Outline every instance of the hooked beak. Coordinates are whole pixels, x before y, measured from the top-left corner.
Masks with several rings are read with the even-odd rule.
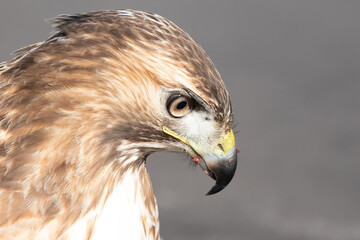
[[[226,132],[215,141],[217,142],[211,145],[215,146],[209,150],[204,150],[209,148],[201,145],[183,137],[168,128],[164,126],[163,131],[173,137],[178,139],[186,144],[191,147],[194,151],[193,157],[195,162],[199,164],[205,173],[214,179],[216,183],[206,195],[211,195],[216,193],[220,191],[226,187],[230,182],[235,174],[237,163],[237,149],[235,146],[235,140],[233,132],[231,128],[227,128]]]

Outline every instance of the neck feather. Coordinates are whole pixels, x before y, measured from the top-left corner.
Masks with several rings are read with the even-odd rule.
[[[105,186],[98,203],[95,208],[91,210],[74,224],[66,233],[68,239],[82,239],[86,238],[91,239],[159,239],[159,230],[158,211],[155,197],[153,193],[151,182],[145,167],[145,162],[139,166],[130,168],[122,174],[121,178],[118,182],[110,183]]]

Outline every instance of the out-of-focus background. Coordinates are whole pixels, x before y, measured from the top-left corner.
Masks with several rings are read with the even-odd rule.
[[[203,46],[218,68],[230,92],[237,128],[237,145],[240,150],[237,174],[228,187],[214,196],[203,196],[214,183],[197,168],[189,167],[189,159],[183,155],[172,153],[159,153],[151,155],[147,164],[159,204],[162,237],[166,240],[189,239],[300,240],[360,240],[360,1],[341,1],[319,0],[315,1],[263,0],[229,1],[201,0],[104,0],[100,1],[90,0],[0,0],[0,62],[9,59],[9,53],[24,46],[47,38],[52,29],[43,19],[51,18],[60,14],[84,12],[92,10],[130,8],[155,12],[168,18],[184,29]]]

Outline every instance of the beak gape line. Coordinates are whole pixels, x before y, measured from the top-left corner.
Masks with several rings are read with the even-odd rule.
[[[194,162],[201,167],[204,173],[214,179],[216,183],[206,195],[211,195],[216,193],[222,190],[229,184],[233,177],[235,173],[237,165],[237,154],[239,151],[239,149],[235,147],[235,141],[233,131],[229,128],[224,135],[220,137],[220,139],[216,145],[221,145],[224,151],[219,151],[219,149],[215,149],[211,152],[207,152],[203,150],[204,148],[193,142],[181,136],[175,132],[164,126],[163,131],[169,135],[183,142],[192,148],[197,155],[193,156]]]

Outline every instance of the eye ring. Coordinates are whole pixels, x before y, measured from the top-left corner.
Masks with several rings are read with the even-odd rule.
[[[167,101],[167,109],[170,115],[176,118],[180,118],[192,111],[193,107],[193,99],[177,93],[170,96]]]

